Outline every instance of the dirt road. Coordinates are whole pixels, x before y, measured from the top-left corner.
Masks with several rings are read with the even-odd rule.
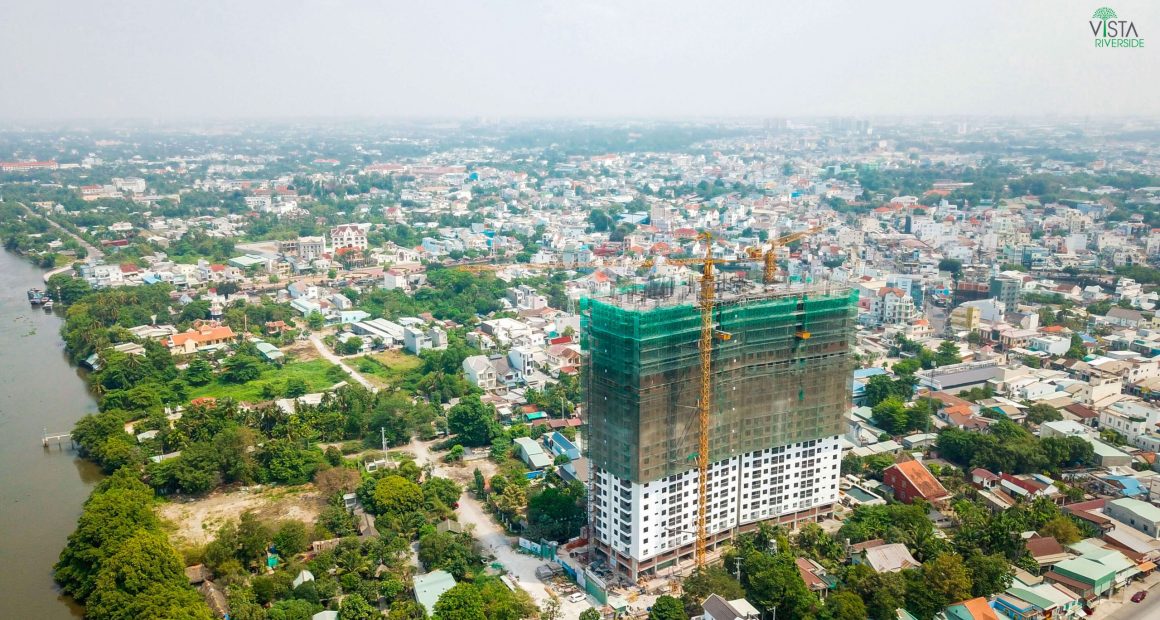
[[[479,501],[469,492],[465,491],[460,498],[457,512],[461,523],[474,525],[474,535],[483,548],[495,556],[497,561],[503,564],[509,575],[519,586],[530,594],[535,602],[542,608],[551,598],[549,589],[535,574],[536,568],[544,564],[544,560],[528,555],[516,552],[513,547],[517,541],[507,535],[499,524],[495,522]],[[430,464],[435,475],[451,479],[462,479],[460,471],[445,464],[431,452],[429,442],[412,440],[410,448],[419,466]],[[562,618],[570,620],[578,619],[581,612],[597,603],[589,596],[586,600],[576,603],[560,598]]]
[[[378,388],[373,383],[360,373],[350,366],[345,363],[342,358],[332,352],[322,341],[321,337],[317,333],[310,335],[310,340],[321,357],[326,360],[341,367],[350,376],[359,383],[373,392],[377,392]]]

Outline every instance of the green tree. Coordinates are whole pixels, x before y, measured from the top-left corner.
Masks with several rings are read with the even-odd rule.
[[[283,395],[287,398],[297,398],[304,395],[308,392],[308,387],[306,383],[302,378],[292,377],[287,380]]]
[[[488,620],[523,620],[533,616],[536,611],[536,607],[530,596],[523,591],[512,592],[498,577],[490,576],[479,576],[474,582],[484,603],[484,613]]]
[[[561,605],[559,598],[555,594],[550,592],[549,595],[549,599],[540,610],[540,620],[562,620]]]
[[[344,355],[353,355],[358,353],[364,344],[361,338],[356,336],[346,338],[338,346],[338,352]]]
[[[919,360],[914,358],[908,358],[893,364],[891,368],[894,373],[899,376],[907,375],[912,376],[921,370],[921,364]]]
[[[324,462],[323,455],[316,449],[300,449],[290,439],[271,439],[264,443],[258,454],[258,461],[261,466],[261,479],[290,485],[303,484],[312,478],[315,472]]]
[[[866,606],[868,617],[874,620],[897,620],[897,610],[905,605],[906,581],[902,573],[877,573],[867,565],[859,564],[850,567],[847,573],[847,582],[853,591],[857,593]]]
[[[873,407],[888,398],[894,397],[905,402],[912,397],[916,380],[913,375],[904,375],[895,380],[886,375],[874,375],[868,380],[865,389],[867,406]]]
[[[1045,523],[1039,531],[1040,535],[1046,537],[1053,537],[1061,544],[1065,545],[1077,542],[1082,538],[1081,532],[1073,520],[1066,516],[1060,515]]]
[[[961,274],[962,266],[962,261],[955,259],[945,258],[940,260],[938,267],[939,271],[951,272],[953,278],[957,280]]]
[[[909,571],[906,575],[907,585],[907,609],[923,620],[928,620],[948,605],[971,597],[972,582],[962,558],[954,553],[945,553],[925,562],[920,570]]]
[[[1054,407],[1045,403],[1038,403],[1028,407],[1026,411],[1027,421],[1036,424],[1041,424],[1048,421],[1058,421],[1063,419],[1061,413]]]
[[[596,608],[589,608],[584,610],[579,616],[579,620],[603,620],[600,612],[595,609]]]
[[[977,549],[973,549],[966,557],[965,565],[972,582],[972,595],[978,597],[987,597],[1006,590],[1011,584],[1014,573],[1014,569],[1009,560],[1002,554],[984,554]]]
[[[457,579],[463,579],[477,560],[477,555],[473,552],[471,539],[465,535],[448,532],[433,532],[421,536],[419,540],[419,560],[427,570],[443,569],[447,571]]]
[[[238,544],[237,555],[238,559],[248,564],[261,562],[265,559],[268,545],[272,537],[269,527],[259,520],[256,514],[251,511],[246,511],[241,514],[237,531],[238,535]]]
[[[380,479],[375,486],[373,495],[375,507],[380,514],[402,515],[411,512],[422,510],[424,501],[423,490],[419,485],[401,476],[392,474]]]
[[[294,520],[287,520],[282,523],[273,538],[273,543],[279,554],[286,558],[292,557],[302,552],[307,548],[309,540],[305,526],[302,522]]]
[[[453,481],[446,478],[432,476],[421,484],[424,496],[429,502],[436,501],[440,502],[446,506],[450,506],[458,501],[459,497],[462,493],[462,487]]]
[[[1070,346],[1065,356],[1070,359],[1082,360],[1087,354],[1087,350],[1083,340],[1079,335],[1072,333],[1070,341]]]
[[[583,486],[578,485],[579,489],[561,489],[557,487],[548,487],[528,498],[527,513],[529,534],[534,537],[564,542],[578,535],[586,519],[586,510],[582,502],[584,498]]]
[[[480,469],[476,468],[473,473],[474,487],[477,496],[482,498],[486,493],[486,481]]]
[[[224,365],[224,370],[221,376],[222,380],[230,383],[241,384],[256,380],[261,376],[262,368],[262,364],[257,358],[247,355],[238,354],[226,361]]]
[[[490,444],[492,439],[498,432],[494,407],[484,404],[477,395],[470,395],[465,397],[448,411],[448,425],[450,432],[456,435],[459,443],[470,446],[482,446]]]
[[[792,554],[784,551],[788,547],[788,543],[782,539],[778,546],[783,551],[776,554],[770,554],[755,550],[746,551],[741,555],[743,583],[749,596],[747,598],[759,608],[770,609],[776,608],[779,617],[808,618],[815,616],[818,606],[818,599],[806,586],[798,571]]]
[[[733,600],[745,597],[745,592],[740,583],[727,570],[719,566],[709,566],[697,570],[685,580],[682,586],[682,599],[687,617],[701,614],[701,605],[708,596],[715,593],[727,600]]]
[[[117,485],[102,492],[95,492],[85,504],[76,528],[69,538],[54,569],[54,577],[65,592],[83,603],[96,587],[96,579],[104,562],[115,553],[128,538],[141,531],[160,531],[161,523],[152,510],[153,492],[138,481],[121,476]]]
[[[322,610],[322,606],[306,600],[298,599],[288,599],[275,602],[266,612],[266,620],[310,620],[314,614]]]
[[[470,583],[462,582],[443,593],[435,604],[435,620],[487,620],[484,611],[484,606],[482,598],[474,586]]]
[[[869,617],[866,606],[857,594],[848,590],[841,590],[831,594],[826,598],[822,616],[830,620],[864,620]]]
[[[925,431],[929,429],[931,418],[937,409],[939,401],[929,398],[920,398],[911,406],[906,409],[906,426],[907,430],[921,430]]]
[[[323,328],[325,324],[325,319],[321,313],[314,311],[307,316],[307,324],[311,330],[317,331]]]
[[[181,561],[163,533],[158,531],[140,530],[126,541],[101,567],[96,579],[96,587],[87,605],[86,617],[102,620],[114,620],[149,617],[211,618],[209,610],[188,584]],[[174,607],[166,599],[173,599],[184,603],[189,607],[179,616],[166,615]]]
[[[185,372],[185,381],[194,386],[201,386],[209,384],[213,379],[213,368],[211,364],[204,359],[199,357],[192,361],[187,368]]]
[[[943,366],[961,363],[962,359],[957,346],[953,341],[943,340],[940,344],[935,354],[935,361],[938,366]]]
[[[896,397],[892,396],[875,405],[872,410],[872,420],[876,426],[893,435],[902,434],[908,427],[908,417],[904,403]]]
[[[234,483],[251,484],[255,480],[257,469],[257,464],[253,456],[253,450],[259,442],[258,436],[253,430],[243,427],[230,427],[221,431],[213,440],[213,444],[218,469],[221,473],[223,480],[228,483]]]
[[[656,599],[650,610],[648,616],[649,620],[688,620],[684,607],[680,599],[671,596],[663,595]]]
[[[375,620],[381,618],[381,614],[361,595],[357,593],[353,593],[345,595],[340,606],[338,616],[339,620]]]

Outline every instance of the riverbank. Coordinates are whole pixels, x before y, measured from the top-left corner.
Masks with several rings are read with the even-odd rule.
[[[43,448],[40,439],[46,429],[49,433],[70,432],[77,420],[97,407],[79,370],[69,364],[59,334],[62,318],[30,306],[24,292],[42,280],[42,270],[13,254],[0,251],[0,351],[4,352],[0,359],[0,466],[6,474],[0,478],[0,497],[4,497],[4,510],[0,510],[0,556],[9,559],[0,565],[0,618],[30,618],[59,620],[83,617],[81,608],[61,595],[52,578],[52,567],[74,527],[82,505],[95,483],[102,477],[96,465],[80,459],[71,450],[55,447]]]

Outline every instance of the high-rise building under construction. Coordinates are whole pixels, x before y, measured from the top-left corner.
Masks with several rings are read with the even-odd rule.
[[[715,335],[712,348],[709,447],[705,533],[710,551],[738,531],[747,531],[766,521],[786,523],[829,516],[837,499],[840,470],[839,438],[850,403],[853,335],[857,293],[818,287],[764,285],[742,280],[722,281],[712,316]],[[701,361],[698,345],[703,319],[692,287],[680,287],[587,301],[583,322],[587,354],[585,382],[590,474],[590,534],[596,556],[607,561],[615,572],[633,579],[655,573],[694,557],[698,528]]]

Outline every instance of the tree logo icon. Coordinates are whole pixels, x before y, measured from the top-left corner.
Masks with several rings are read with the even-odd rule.
[[[1121,18],[1112,8],[1104,6],[1099,8],[1093,13],[1089,24],[1094,40],[1094,46],[1098,48],[1138,48],[1143,47],[1143,40],[1140,36],[1134,24],[1131,20]]]
[[[1114,10],[1108,7],[1101,7],[1094,12],[1092,19],[1100,20],[1102,27],[1102,32],[1101,36],[1107,38],[1107,21],[1110,19],[1116,19],[1117,15]]]

